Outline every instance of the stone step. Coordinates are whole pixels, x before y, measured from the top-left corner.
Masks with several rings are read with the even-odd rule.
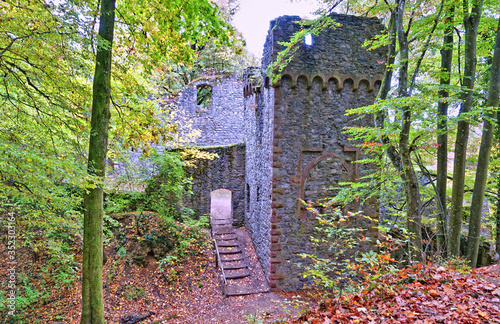
[[[229,270],[227,274],[225,271],[225,275],[226,279],[238,279],[247,277],[250,275],[250,271],[247,269],[241,269],[239,270]]]
[[[239,244],[236,240],[236,242],[229,243],[231,242],[223,241],[225,242],[217,242],[217,245],[220,247],[238,247],[239,245]]]
[[[222,236],[215,238],[219,241],[226,241],[237,240],[237,236],[235,235],[229,234],[225,234],[227,235],[220,235]]]
[[[221,262],[232,262],[243,261],[244,259],[242,256],[242,254],[229,254],[225,255],[221,255]]]
[[[219,254],[237,254],[242,253],[242,250],[238,247],[223,247],[219,249]]]
[[[223,269],[226,270],[235,270],[248,268],[248,265],[246,263],[236,264],[230,264],[228,265],[224,264],[224,260],[223,262]]]
[[[212,223],[212,226],[232,226],[232,223],[230,222],[219,222],[215,223]]]
[[[234,228],[231,226],[232,227],[227,227],[215,228],[214,230],[214,234],[217,235],[235,234]]]

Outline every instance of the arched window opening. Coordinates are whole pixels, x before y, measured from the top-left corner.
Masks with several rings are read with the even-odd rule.
[[[207,108],[211,106],[213,101],[212,98],[212,86],[206,84],[202,84],[197,86],[197,105],[201,108]]]

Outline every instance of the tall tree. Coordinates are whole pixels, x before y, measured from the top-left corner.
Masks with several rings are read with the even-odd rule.
[[[101,9],[95,73],[93,83],[93,96],[90,140],[89,145],[88,172],[100,179],[88,191],[84,199],[84,242],[82,276],[82,324],[104,324],[102,286],[102,254],[103,192],[110,117],[110,111],[112,63],[112,49],[114,41],[115,11],[115,0],[101,0]],[[118,44],[128,49],[126,53],[118,52],[123,55],[122,60],[128,58],[134,51],[136,59],[142,63],[147,73],[163,60],[169,62],[184,62],[189,65],[194,59],[192,44],[205,43],[208,39],[219,37],[219,43],[227,42],[230,31],[229,26],[219,18],[217,8],[209,0],[167,1],[146,0],[142,1],[123,1],[120,16],[126,23],[126,30],[122,29]],[[144,60],[145,55],[149,60]]]
[[[98,43],[94,78],[93,83],[93,94],[88,163],[88,172],[103,180],[105,175],[106,158],[108,142],[108,131],[110,115],[111,77],[112,50],[115,15],[115,0],[101,0],[101,7],[99,29],[99,36],[102,40]],[[84,199],[84,235],[82,277],[82,307],[81,324],[104,324],[104,316],[102,284],[103,246],[103,182],[99,182],[94,187],[87,190]]]
[[[447,10],[445,21],[446,25],[443,40],[443,45],[441,51],[441,64],[440,89],[437,96],[441,99],[438,102],[437,141],[438,146],[437,151],[436,203],[437,217],[437,246],[439,251],[443,254],[446,250],[447,222],[447,198],[448,152],[448,125],[447,120],[448,116],[449,96],[449,92],[447,88],[451,83],[452,59],[453,59],[454,5],[450,5]]]
[[[401,175],[404,182],[407,205],[407,226],[410,237],[410,242],[414,245],[410,248],[417,250],[413,254],[417,260],[421,260],[422,247],[421,224],[420,201],[420,186],[411,157],[412,149],[410,146],[410,135],[412,120],[412,114],[411,107],[406,105],[400,108],[402,112],[401,129],[399,140],[399,147],[401,160],[403,168]],[[408,35],[404,28],[403,19],[405,12],[406,0],[399,0],[397,4],[396,20],[395,18],[400,57],[401,66],[399,68],[399,74],[398,95],[400,99],[409,96],[408,81],[409,52],[408,43]]]
[[[496,214],[496,228],[495,226],[496,231],[495,246],[496,253],[500,255],[500,171],[498,170],[497,169],[496,180],[497,189]],[[496,139],[497,139],[496,143],[497,151],[496,153],[498,154],[499,145],[500,141],[500,127],[496,127]],[[500,125],[500,115],[497,111],[497,125]]]
[[[488,176],[488,168],[490,160],[490,155],[493,142],[494,132],[495,126],[494,121],[497,116],[497,109],[499,104],[500,92],[500,18],[496,35],[494,53],[492,64],[490,70],[490,83],[486,110],[484,116],[482,137],[480,147],[476,174],[471,205],[468,237],[466,253],[471,266],[476,267],[478,254],[480,238],[482,213],[486,184]]]
[[[468,0],[462,0],[463,22],[465,29],[465,34],[464,53],[465,57],[461,101],[455,146],[453,180],[450,215],[450,232],[449,237],[448,252],[452,255],[458,256],[460,252],[460,239],[462,228],[462,220],[466,163],[468,139],[469,139],[469,123],[467,119],[467,115],[472,109],[474,98],[474,89],[476,74],[477,57],[476,56],[478,28],[482,12],[483,4],[483,0],[471,0],[470,4]]]

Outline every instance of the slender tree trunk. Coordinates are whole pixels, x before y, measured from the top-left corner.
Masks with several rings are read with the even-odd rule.
[[[392,11],[389,26],[389,32],[390,42],[388,48],[388,53],[386,66],[387,66],[383,81],[378,97],[382,100],[386,100],[390,90],[394,69],[396,50],[397,34],[395,18],[395,11]],[[393,145],[387,145],[391,142],[387,135],[382,135],[380,138],[381,143],[388,146],[386,150],[387,155],[398,172],[402,173],[403,170],[400,156],[396,149]],[[379,111],[374,116],[374,123],[376,127],[383,129],[387,115],[386,111]]]
[[[495,245],[496,253],[500,255],[500,169],[497,174],[497,193],[496,214],[496,240]],[[497,148],[500,148],[500,126],[497,126],[496,131],[496,144]],[[500,113],[497,112],[497,125],[500,125]]]
[[[460,253],[460,239],[462,227],[462,218],[465,176],[466,158],[469,133],[469,124],[464,116],[471,110],[473,102],[473,93],[477,60],[476,54],[478,27],[483,5],[483,0],[472,0],[472,9],[469,14],[469,5],[467,0],[463,0],[465,35],[465,65],[461,99],[462,99],[459,115],[461,117],[458,123],[455,145],[453,180],[450,216],[450,225],[451,229],[449,238],[448,251],[451,255],[458,256]]]
[[[471,205],[469,229],[467,245],[467,257],[472,267],[476,267],[479,247],[481,225],[482,213],[485,190],[488,174],[488,169],[493,141],[495,125],[493,121],[497,114],[496,109],[499,103],[500,89],[500,18],[497,30],[493,61],[490,70],[490,84],[487,105],[488,110],[485,115],[484,121],[476,174]]]
[[[88,164],[88,172],[104,181],[108,138],[108,132],[110,113],[110,82],[115,10],[115,0],[101,0],[101,9],[99,31],[99,36],[105,41],[98,46],[93,84],[93,95]],[[103,221],[103,189],[101,181],[95,188],[90,188],[84,198],[84,236],[82,278],[82,307],[81,324],[104,324],[102,281],[103,235],[102,231]]]
[[[438,93],[440,100],[438,104],[437,141],[438,146],[437,151],[437,177],[436,181],[437,211],[437,244],[438,252],[442,255],[446,255],[447,209],[447,179],[448,147],[448,127],[447,123],[448,103],[447,99],[449,95],[447,88],[450,84],[451,80],[450,76],[453,54],[453,27],[454,5],[451,5],[446,14],[446,22],[447,24],[443,41],[443,46],[441,50],[441,66],[440,89]]]
[[[409,240],[411,244],[411,254],[415,260],[422,261],[422,246],[421,225],[420,202],[420,191],[418,179],[414,169],[411,157],[410,134],[412,120],[411,107],[407,106],[402,107],[402,122],[399,143],[399,148],[403,167],[402,178],[405,182],[405,191],[407,203],[407,228],[410,236]],[[400,60],[398,94],[399,98],[408,97],[408,75],[409,53],[407,36],[404,29],[403,19],[405,4],[405,0],[400,0],[397,7],[396,24],[397,33],[400,55]]]
[[[500,255],[500,171],[497,177],[497,194],[496,215],[496,246],[495,244],[496,253]],[[500,114],[497,113],[497,125],[500,125]],[[497,127],[497,133],[498,131],[498,127]]]

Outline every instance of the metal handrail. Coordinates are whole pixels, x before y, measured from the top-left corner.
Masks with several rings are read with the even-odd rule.
[[[214,229],[212,223],[212,235],[214,242],[215,247],[217,256],[217,261],[221,270],[223,278],[223,295],[225,292],[225,288],[227,284],[227,281],[225,275],[223,266],[221,260],[215,235]]]

